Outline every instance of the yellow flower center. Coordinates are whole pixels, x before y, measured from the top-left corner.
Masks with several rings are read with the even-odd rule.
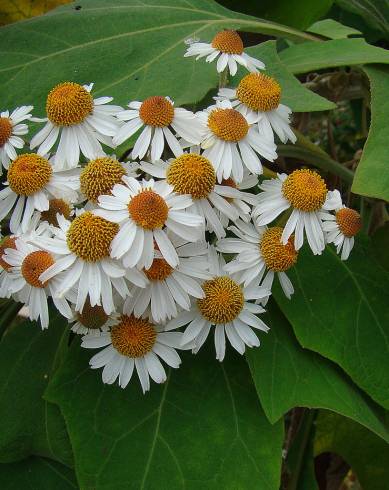
[[[99,329],[108,321],[108,316],[105,312],[102,306],[96,305],[92,307],[88,297],[81,312],[77,312],[77,319],[84,327],[95,330]]]
[[[244,116],[238,111],[234,109],[222,109],[218,108],[211,111],[208,117],[208,126],[213,133],[219,138],[226,141],[238,142],[244,138],[247,134],[249,126]]]
[[[282,244],[281,239],[283,228],[279,227],[271,227],[265,231],[259,244],[260,252],[267,268],[276,272],[286,271],[296,263],[298,255],[298,253],[295,249],[293,236],[291,236],[285,245]]]
[[[173,186],[175,192],[181,194],[190,194],[193,199],[197,199],[206,198],[213,189],[216,183],[216,175],[213,167],[208,159],[198,154],[191,153],[189,154],[184,154],[174,160],[167,169],[167,182]]]
[[[164,225],[168,216],[168,207],[164,199],[157,193],[150,189],[147,189],[142,191],[131,199],[128,205],[128,210],[131,217],[136,224],[148,230],[152,230],[158,228],[162,228]]]
[[[306,212],[311,212],[319,210],[323,205],[325,201],[327,193],[327,187],[325,182],[317,172],[308,169],[294,170],[282,184],[282,192],[285,198],[289,201],[293,208]]]
[[[85,212],[74,219],[69,228],[67,234],[67,244],[71,252],[72,252],[85,261],[91,262],[95,262],[109,256],[110,252],[110,246],[112,241],[119,229],[118,224],[112,223],[101,217],[93,215],[91,212]]]
[[[36,193],[49,183],[52,173],[52,168],[48,160],[36,154],[32,153],[19,155],[11,164],[8,171],[8,181],[11,188],[16,194],[28,196]]]
[[[1,147],[7,142],[10,137],[12,133],[12,124],[10,119],[6,117],[0,117],[0,147]]]
[[[159,96],[153,96],[146,99],[142,104],[139,110],[139,115],[143,122],[147,125],[157,127],[164,127],[170,125],[173,120],[174,116],[174,108],[171,102],[168,101],[165,97]]]
[[[237,187],[237,185],[234,180],[231,177],[227,179],[222,179],[220,185],[223,186],[231,187],[236,189]],[[224,198],[227,202],[232,203],[234,200],[234,198],[228,197],[224,197]]]
[[[58,85],[51,90],[48,95],[46,105],[46,110],[48,118],[53,124],[60,126],[70,126],[82,123],[88,115],[92,113],[93,109],[93,99],[90,93],[82,86],[73,82],[65,82]]]
[[[204,318],[214,324],[223,324],[233,321],[240,313],[244,304],[244,296],[241,288],[237,283],[227,276],[217,277],[211,280],[205,281],[202,287],[206,297],[197,301],[198,306]]]
[[[155,258],[150,268],[143,270],[148,279],[154,281],[162,281],[169,277],[173,270],[173,269],[164,259],[160,258]]]
[[[54,260],[48,252],[44,251],[35,251],[26,256],[22,262],[21,271],[22,274],[27,283],[34,287],[39,288],[43,288],[47,285],[47,281],[43,284],[39,279],[40,275],[51,266],[54,264]]]
[[[236,90],[236,96],[241,102],[254,111],[264,112],[273,110],[277,108],[280,102],[281,94],[281,88],[276,80],[266,75],[259,73],[251,73],[242,78]]]
[[[338,225],[341,232],[347,237],[352,237],[357,234],[360,230],[362,226],[361,216],[356,210],[345,207],[336,212],[336,221]]]
[[[2,258],[6,249],[8,248],[16,250],[16,237],[10,237],[8,236],[3,238],[0,245],[0,267],[1,267],[8,272],[11,267],[11,265],[10,265]]]
[[[108,157],[103,157],[90,161],[82,171],[80,177],[81,192],[91,201],[97,202],[99,195],[110,195],[114,185],[122,182],[122,176],[125,175],[125,171],[122,165],[115,159]]]
[[[53,199],[49,201],[49,209],[45,211],[41,212],[41,220],[46,221],[50,224],[58,227],[57,214],[58,213],[62,215],[67,219],[69,219],[71,212],[71,208],[67,202],[62,199]]]
[[[152,350],[156,340],[157,334],[155,327],[146,320],[137,318],[133,315],[122,315],[120,319],[120,323],[112,328],[111,333],[111,339],[113,347],[122,355],[132,358],[138,358],[143,356]]]
[[[217,33],[214,37],[211,43],[212,47],[224,53],[233,54],[242,54],[243,50],[243,43],[241,38],[238,33],[234,30],[225,30]]]

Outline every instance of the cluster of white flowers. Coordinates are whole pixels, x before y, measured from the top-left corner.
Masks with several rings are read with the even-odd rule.
[[[197,113],[175,106],[170,97],[152,96],[142,101],[130,101],[127,109],[111,104],[112,97],[92,97],[93,86],[67,82],[56,85],[47,96],[45,119],[32,117],[32,106],[19,107],[12,112],[2,112],[0,119],[0,155],[2,167],[7,168],[7,179],[0,193],[0,215],[4,235],[0,252],[0,295],[26,304],[30,319],[39,320],[43,329],[49,326],[48,298],[69,322],[74,333],[82,335],[82,348],[104,348],[89,361],[92,368],[102,368],[102,382],[127,386],[135,368],[144,392],[150,388],[150,376],[157,384],[166,380],[166,373],[161,361],[174,368],[180,365],[179,349],[189,349],[196,354],[212,332],[218,361],[225,359],[226,340],[240,353],[261,343],[253,330],[269,330],[260,317],[271,293],[275,272],[286,297],[291,298],[293,286],[285,272],[294,265],[305,237],[314,254],[321,254],[326,243],[334,242],[343,260],[348,257],[361,222],[358,213],[343,206],[339,191],[329,191],[319,174],[309,169],[299,169],[270,180],[263,180],[261,157],[273,162],[277,157],[274,132],[282,142],[296,140],[290,125],[291,110],[281,103],[281,89],[276,80],[256,71],[265,68],[263,63],[244,54],[242,40],[235,31],[221,31],[210,44],[192,42],[185,55],[207,56],[207,61],[217,60],[217,69],[235,74],[239,63],[250,71],[235,88],[221,88],[213,105]],[[124,143],[132,149],[130,162],[121,162],[108,149]],[[30,140],[30,152],[23,151],[30,121],[46,123]],[[284,225],[269,226],[281,213],[285,214]]]

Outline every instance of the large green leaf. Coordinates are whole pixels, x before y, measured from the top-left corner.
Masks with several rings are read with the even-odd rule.
[[[352,187],[352,191],[356,193],[389,201],[389,182],[388,161],[386,148],[389,137],[389,128],[388,124],[389,104],[388,94],[389,88],[389,68],[382,66],[366,66],[364,68],[370,80],[371,94],[371,124],[367,141],[363,150],[362,157],[358,165]]]
[[[5,463],[19,460],[32,454],[44,456],[57,460],[67,465],[72,465],[72,453],[64,421],[57,406],[43,400],[42,395],[52,375],[67,339],[67,333],[64,329],[63,323],[53,318],[48,330],[42,332],[38,324],[27,321],[19,324],[6,334],[0,344],[0,462]]]
[[[84,83],[94,81],[97,94],[113,95],[119,103],[156,94],[171,95],[179,104],[196,102],[216,85],[216,65],[183,58],[186,39],[197,37],[209,41],[217,31],[226,28],[236,28],[292,38],[296,40],[316,39],[313,35],[300,32],[294,29],[232,12],[222,7],[212,0],[197,0],[192,3],[186,0],[144,0],[87,0],[57,8],[46,15],[0,28],[0,52],[2,63],[0,70],[0,88],[2,95],[2,104],[12,106],[25,103],[32,103],[42,112],[48,90],[54,85],[66,79]]]
[[[389,457],[389,445],[363,427],[349,420],[334,414],[324,412],[319,415],[316,422],[315,454],[319,454],[325,452],[333,452],[340,455],[352,468],[356,474],[363,490],[387,490],[389,478],[389,469],[388,465]]]
[[[389,310],[387,306],[387,292],[389,288],[389,274],[379,265],[374,256],[370,241],[357,237],[356,244],[348,261],[342,261],[330,245],[321,256],[314,256],[306,247],[301,251],[297,265],[289,273],[295,288],[295,293],[291,301],[287,300],[279,288],[275,288],[274,294],[277,302],[293,327],[295,334],[301,345],[315,351],[339,364],[362,389],[385,408],[389,408]]]
[[[330,110],[336,107],[336,104],[316,94],[303,86],[288,70],[280,60],[277,53],[275,41],[268,41],[257,46],[248,48],[247,52],[251,55],[263,61],[266,65],[266,73],[276,78],[279,82],[282,88],[282,102],[290,107],[295,112],[304,112]]]
[[[271,426],[261,410],[249,371],[242,357],[228,353],[228,359],[222,364],[215,360],[212,346],[205,348],[195,357],[188,353],[183,355],[183,366],[177,371],[169,373],[167,382],[162,386],[153,384],[150,393],[143,396],[135,378],[126,389],[102,384],[101,373],[88,368],[88,359],[92,354],[74,342],[66,360],[49,386],[46,395],[51,401],[58,403],[65,418],[75,456],[75,468],[81,488],[112,490],[127,489],[223,489],[228,490],[260,488],[278,490],[283,432],[282,422]]]
[[[335,39],[320,43],[306,43],[299,45],[294,45],[280,52],[281,60],[291,72],[296,74],[308,72],[330,67],[347,66],[362,64],[377,63],[389,63],[389,52],[383,49],[368,44],[361,38],[356,38],[350,39]]]
[[[336,3],[342,8],[358,15],[362,17],[369,25],[375,29],[378,29],[382,32],[386,38],[389,38],[389,7],[388,0],[336,0]]]
[[[27,459],[16,463],[8,464],[0,464],[0,486],[2,490],[70,490],[79,488],[76,481],[73,471],[65,466],[48,459],[39,457],[31,457]]]
[[[312,33],[321,35],[329,38],[330,39],[339,39],[346,38],[353,35],[361,35],[362,33],[358,30],[347,26],[335,20],[331,19],[324,19],[316,22],[310,26],[307,30]]]
[[[383,421],[383,414],[353,383],[339,368],[330,361],[311,351],[301,348],[294,336],[291,327],[276,305],[272,304],[268,307],[267,323],[271,328],[263,340],[260,349],[249,349],[246,354],[261,404],[269,420],[273,423],[293,407],[324,408],[334,411],[350,418],[364,425],[385,439],[389,441],[389,432]]]

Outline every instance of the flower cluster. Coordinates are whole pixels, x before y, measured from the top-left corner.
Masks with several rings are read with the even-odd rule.
[[[235,31],[218,32],[211,43],[191,43],[185,56],[207,57],[206,62],[217,60],[217,71],[236,75],[238,63],[250,71],[232,88],[220,88],[213,105],[196,113],[175,106],[170,98],[154,94],[142,101],[129,101],[127,109],[111,104],[112,97],[93,97],[93,86],[64,81],[47,94],[46,118],[32,117],[32,105],[0,113],[0,161],[7,173],[0,199],[3,237],[0,248],[0,295],[24,303],[31,320],[39,320],[43,329],[49,326],[48,299],[67,320],[73,333],[82,335],[82,348],[102,349],[89,361],[92,368],[103,368],[102,381],[126,387],[136,369],[143,392],[150,388],[150,378],[159,384],[167,378],[161,361],[176,369],[181,361],[177,351],[184,349],[197,353],[212,333],[218,361],[224,360],[227,342],[240,353],[260,343],[255,330],[265,332],[269,329],[260,317],[269,298],[276,274],[287,299],[293,294],[293,286],[286,273],[297,262],[299,250],[306,239],[314,254],[321,254],[327,243],[334,243],[343,260],[348,257],[361,224],[358,212],[343,206],[339,191],[329,191],[323,178],[313,170],[302,168],[269,180],[263,178],[263,162],[277,160],[276,135],[282,143],[296,139],[290,127],[291,110],[281,103],[281,86],[276,80],[256,70],[265,68],[264,64],[244,53],[241,39]],[[30,122],[44,123],[29,141],[30,150],[24,150]],[[124,143],[131,160],[123,161],[110,150]]]

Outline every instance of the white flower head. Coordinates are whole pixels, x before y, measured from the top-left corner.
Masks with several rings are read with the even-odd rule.
[[[290,121],[291,109],[285,105],[280,103],[281,97],[281,87],[275,79],[261,73],[251,73],[242,78],[236,89],[224,88],[220,89],[218,95],[217,99],[222,100],[229,99],[234,107],[247,117],[256,118],[259,134],[270,142],[274,142],[274,133],[277,134],[282,143],[286,143],[289,139],[293,144],[297,139],[290,127]]]
[[[324,228],[327,243],[333,243],[337,249],[337,253],[341,255],[341,260],[347,260],[354,245],[354,237],[360,230],[362,226],[361,215],[355,210],[347,207],[343,205],[339,191],[335,190],[332,194],[335,201],[335,207],[334,205],[335,215],[327,212],[321,213],[321,218],[323,222],[323,230]]]
[[[217,33],[214,37],[211,43],[197,42],[191,42],[184,56],[187,57],[196,56],[196,60],[206,56],[206,62],[212,62],[217,59],[217,70],[220,74],[227,66],[232,77],[237,73],[237,64],[246,68],[251,72],[255,72],[259,69],[266,69],[263,62],[252,57],[245,53],[242,40],[238,33],[234,30],[224,30]]]
[[[143,393],[150,389],[150,378],[157,383],[164,383],[167,378],[165,370],[161,362],[162,359],[169,367],[178,368],[181,360],[175,349],[181,349],[182,332],[164,332],[162,327],[151,323],[145,319],[138,318],[132,315],[122,315],[116,325],[112,326],[110,331],[94,334],[90,334],[83,337],[81,346],[85,348],[104,348],[90,360],[90,365],[94,370],[103,367],[102,376],[103,383],[112,384],[118,379],[121,388],[125,388],[131,380],[134,370],[137,372]]]
[[[142,128],[144,128],[137,138],[132,151],[132,159],[142,159],[150,149],[150,159],[154,161],[161,158],[166,143],[176,157],[182,153],[182,148],[177,138],[177,135],[183,138],[193,144],[199,144],[202,136],[202,125],[194,113],[183,108],[176,108],[170,98],[159,96],[153,96],[146,99],[142,102],[134,101],[128,104],[129,109],[121,112],[117,114],[118,119],[122,121],[127,121],[119,130],[113,141],[117,146],[133,135]],[[176,135],[173,134],[170,128],[174,130]]]
[[[83,86],[73,82],[65,82],[56,86],[49,92],[46,103],[47,118],[41,119],[47,123],[32,139],[30,145],[31,149],[38,147],[38,154],[43,155],[49,152],[59,138],[58,148],[54,160],[55,166],[59,169],[67,169],[78,166],[81,152],[87,159],[93,159],[104,154],[101,143],[113,148],[112,138],[117,132],[120,124],[114,116],[119,112],[123,110],[122,107],[108,104],[114,99],[110,97],[93,98],[91,93],[93,84]]]
[[[179,261],[177,253],[166,232],[169,230],[182,237],[194,242],[200,240],[204,233],[204,223],[202,217],[186,211],[193,204],[189,195],[180,196],[173,192],[173,187],[164,182],[145,181],[141,183],[132,177],[123,176],[123,184],[118,184],[113,187],[111,196],[100,196],[99,201],[100,209],[93,210],[95,214],[120,225],[120,229],[112,242],[111,257],[123,260],[124,267],[150,268],[154,258],[155,243],[166,262],[172,267],[176,267]]]
[[[78,198],[79,180],[79,168],[66,171],[60,171],[51,165],[48,159],[35,153],[21,154],[10,164],[4,189],[0,191],[0,220],[7,216],[9,212],[13,209],[10,221],[10,229],[12,233],[16,233],[20,225],[22,231],[26,231],[35,210],[42,212],[49,210],[49,200],[56,198],[61,198],[73,202]]]
[[[91,306],[89,299],[87,299],[81,312],[75,310],[74,306],[71,307],[72,316],[67,321],[72,325],[71,330],[75,333],[81,335],[92,334],[96,334],[99,332],[106,332],[110,330],[110,328],[119,323],[120,316],[118,313],[114,312],[107,314],[101,305],[97,305]]]
[[[252,285],[244,288],[223,270],[226,262],[210,247],[210,271],[213,277],[202,284],[204,297],[193,304],[191,310],[180,313],[177,317],[169,322],[166,326],[167,330],[187,325],[182,340],[182,346],[192,348],[194,353],[198,352],[206,340],[210,331],[214,328],[214,339],[217,359],[221,361],[225,358],[226,336],[233,348],[241,354],[245,352],[246,345],[250,347],[259,346],[260,342],[252,329],[257,329],[267,332],[270,328],[256,315],[264,311],[260,305],[249,303],[249,300],[258,300],[269,296],[270,292],[265,288]]]
[[[30,120],[32,116],[30,112],[33,108],[33,106],[22,106],[13,110],[11,113],[7,110],[0,113],[0,175],[2,171],[2,167],[8,169],[10,161],[16,159],[17,157],[16,149],[21,149],[24,145],[24,140],[20,137],[28,133],[28,125],[22,121]]]

